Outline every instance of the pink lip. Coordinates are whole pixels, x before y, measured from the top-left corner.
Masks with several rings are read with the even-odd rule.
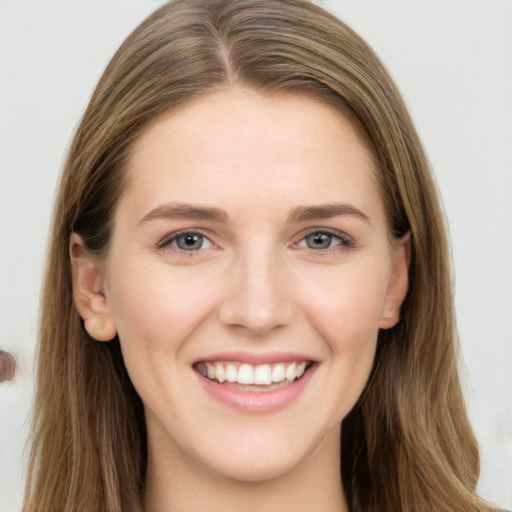
[[[299,397],[311,380],[318,365],[313,365],[301,378],[286,386],[270,391],[246,391],[218,383],[207,378],[196,372],[202,386],[211,397],[220,402],[248,414],[267,414],[278,411],[286,407]],[[226,354],[223,354],[219,359],[226,360]],[[272,359],[269,363],[275,361],[283,361],[283,359]],[[241,361],[237,353],[237,361]],[[262,360],[258,358],[258,363]],[[250,362],[245,359],[244,362]]]
[[[311,358],[289,352],[283,352],[261,353],[262,354],[243,352],[219,352],[208,356],[196,362],[215,362],[219,361],[228,362],[235,362],[246,363],[254,365],[261,364],[270,364],[282,362],[290,362],[315,361]]]

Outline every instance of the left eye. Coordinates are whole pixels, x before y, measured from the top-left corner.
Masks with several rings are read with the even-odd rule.
[[[166,245],[169,244],[181,250],[191,252],[209,248],[212,246],[212,242],[205,236],[199,233],[191,232],[182,232],[184,233],[179,233],[164,241],[162,245]]]
[[[317,250],[322,250],[331,248],[333,246],[337,246],[346,244],[348,245],[346,241],[340,237],[330,233],[318,231],[310,234],[305,237],[299,242],[298,246],[302,247],[306,247],[310,249]]]

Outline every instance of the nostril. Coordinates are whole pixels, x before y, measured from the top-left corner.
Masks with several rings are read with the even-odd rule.
[[[9,352],[0,349],[0,381],[1,383],[14,381],[16,376],[17,364],[14,355]]]

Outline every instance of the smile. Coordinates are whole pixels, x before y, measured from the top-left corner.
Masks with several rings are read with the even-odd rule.
[[[293,361],[291,362],[279,362],[272,364],[260,364],[256,365],[238,362],[200,362],[195,365],[197,371],[209,380],[219,383],[235,383],[243,385],[268,386],[285,382],[290,383],[302,377],[306,371],[312,364],[306,361]]]
[[[309,385],[319,365],[316,361],[295,360],[268,362],[258,361],[256,365],[248,362],[249,357],[244,361],[229,360],[203,361],[196,362],[193,367],[201,385],[209,397],[213,398],[216,402],[229,406],[247,414],[267,414],[276,412],[293,404]]]

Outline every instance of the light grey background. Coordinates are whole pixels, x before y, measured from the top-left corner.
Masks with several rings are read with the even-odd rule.
[[[338,14],[370,42],[395,78],[406,99],[435,170],[444,201],[452,235],[456,273],[456,303],[467,377],[467,396],[469,412],[482,448],[482,476],[478,487],[484,496],[512,509],[512,199],[512,2],[508,0],[367,0],[327,0],[320,3]],[[22,453],[26,432],[24,425],[33,386],[31,370],[36,331],[38,293],[54,187],[72,131],[105,64],[130,30],[162,2],[155,0],[94,1],[0,0],[0,348],[12,350],[20,360],[20,373],[14,384],[0,384],[0,512],[20,510],[23,486]]]

